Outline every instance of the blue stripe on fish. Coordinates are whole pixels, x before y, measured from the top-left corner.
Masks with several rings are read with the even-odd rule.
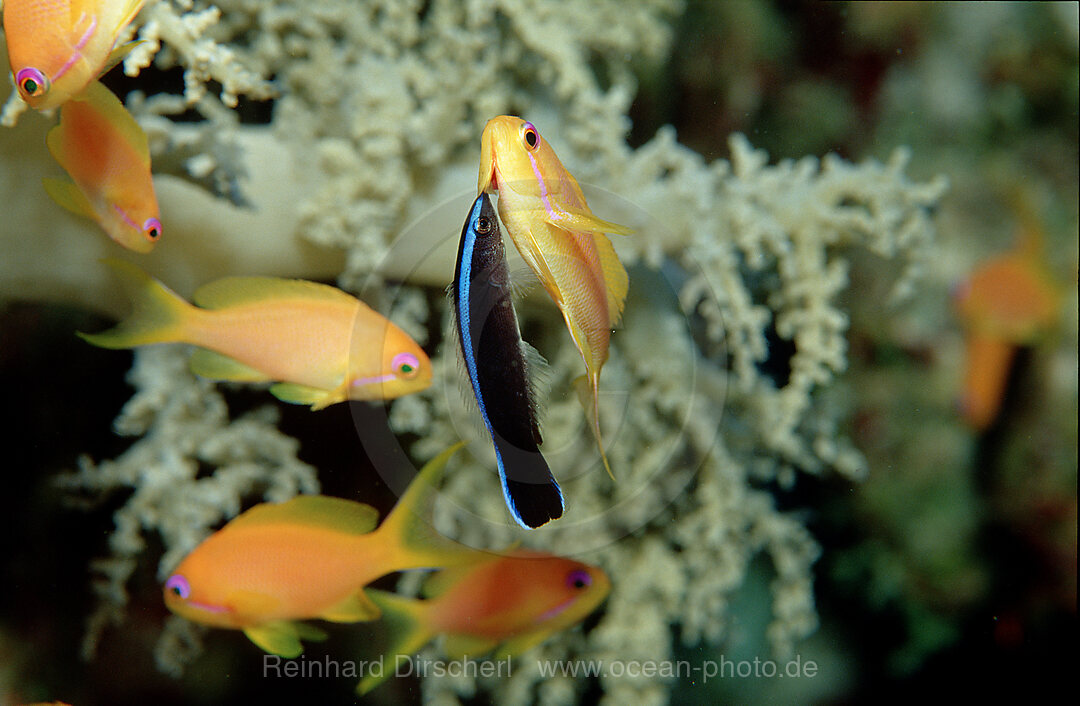
[[[486,428],[491,436],[505,499],[512,516],[523,527],[533,529],[561,516],[564,508],[563,494],[538,448],[542,442],[518,325],[511,297],[508,268],[498,222],[488,196],[482,193],[474,202],[462,231],[454,279],[453,294],[457,331],[466,370]]]

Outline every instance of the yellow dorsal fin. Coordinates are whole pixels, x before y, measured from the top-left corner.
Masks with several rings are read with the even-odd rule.
[[[139,125],[123,105],[119,98],[97,80],[90,82],[82,92],[72,98],[71,101],[85,103],[107,120],[112,127],[123,140],[132,147],[144,165],[148,167],[150,163],[150,157],[147,137]],[[61,129],[63,126],[63,108],[61,108]]]
[[[273,524],[291,524],[323,528],[349,534],[363,535],[372,531],[378,523],[378,511],[371,506],[340,498],[317,495],[302,495],[282,503],[266,503],[255,506],[237,517],[229,523],[228,527],[250,527]]]
[[[116,47],[110,52],[99,75],[104,75],[121,62],[133,49],[139,45],[147,42],[147,40],[135,40]]]
[[[223,278],[200,287],[194,294],[193,301],[201,307],[215,309],[279,299],[293,299],[298,298],[356,305],[359,301],[350,295],[332,286],[303,280],[252,276],[235,276]]]
[[[131,22],[138,13],[146,0],[127,0],[123,5],[123,10],[120,16],[120,21],[117,27],[118,32],[125,26]]]

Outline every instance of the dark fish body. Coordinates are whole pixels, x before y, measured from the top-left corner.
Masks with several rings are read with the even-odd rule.
[[[515,520],[524,527],[533,529],[562,516],[564,505],[561,491],[538,447],[542,441],[518,324],[511,297],[509,272],[495,211],[486,194],[481,194],[474,202],[462,231],[455,272],[453,295],[457,332],[466,369],[482,418],[492,438],[506,502]]]

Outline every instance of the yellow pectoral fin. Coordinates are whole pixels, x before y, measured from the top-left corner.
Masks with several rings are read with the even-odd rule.
[[[551,224],[563,229],[568,230],[602,234],[606,233],[622,235],[628,235],[634,232],[632,228],[606,221],[595,216],[587,210],[570,209],[556,211],[554,216],[547,218]]]
[[[382,611],[361,589],[323,613],[319,617],[327,621],[344,623],[373,621],[381,616]]]
[[[195,350],[189,360],[189,367],[192,372],[201,377],[213,380],[223,380],[239,382],[264,382],[270,379],[265,374],[227,356],[207,349],[200,348]]]
[[[325,632],[305,624],[287,621],[274,621],[268,623],[244,629],[244,634],[255,644],[266,652],[291,659],[297,657],[304,652],[301,638],[309,640],[325,640],[327,636]]]
[[[41,181],[48,195],[59,205],[73,214],[97,220],[97,217],[92,206],[86,197],[73,182],[47,177]]]
[[[540,246],[531,230],[526,230],[525,234],[518,238],[512,234],[512,239],[526,263],[536,275],[542,285],[552,298],[561,311],[563,307],[563,296],[556,278],[546,257],[545,252]]]

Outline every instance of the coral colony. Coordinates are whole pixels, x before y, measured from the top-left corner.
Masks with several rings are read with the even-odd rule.
[[[464,437],[474,442],[448,466],[434,520],[440,532],[472,547],[499,548],[514,543],[595,563],[612,578],[607,607],[590,631],[565,630],[536,649],[544,659],[673,660],[676,627],[684,644],[719,644],[731,634],[730,602],[759,556],[771,564],[772,615],[766,637],[776,655],[787,655],[817,627],[811,568],[820,549],[798,517],[778,510],[762,482],[792,483],[797,474],[833,472],[855,480],[867,472],[862,456],[838,431],[839,413],[822,394],[845,369],[847,314],[839,306],[855,249],[897,261],[896,300],[909,293],[935,243],[929,214],[946,189],[943,179],[914,183],[905,174],[907,154],[899,149],[887,163],[808,158],[772,164],[741,135],[730,137],[730,160],[706,158],[679,144],[673,129],[663,129],[638,149],[625,142],[637,83],[624,57],[655,63],[667,55],[676,2],[589,3],[528,0],[401,2],[279,2],[149,0],[133,25],[139,44],[123,61],[126,74],[182,66],[185,92],[130,96],[126,103],[149,136],[154,163],[178,162],[177,175],[155,175],[171,243],[197,231],[217,252],[210,270],[189,276],[192,284],[230,273],[337,278],[344,290],[369,292],[382,280],[403,280],[387,315],[431,353],[435,381],[428,391],[392,402],[388,419],[393,432],[419,439],[406,451],[424,461]],[[530,534],[509,523],[481,436],[459,421],[469,415],[445,298],[437,297],[453,276],[454,241],[473,189],[481,129],[489,117],[509,112],[528,116],[554,144],[599,214],[636,230],[612,240],[631,277],[622,326],[613,334],[599,400],[604,442],[617,481],[598,471],[595,441],[570,385],[581,359],[545,297],[526,296],[518,315],[549,363],[544,420],[545,453],[568,497],[564,518]],[[73,491],[132,493],[116,514],[107,557],[93,563],[98,607],[87,623],[86,654],[124,617],[128,582],[154,534],[165,548],[157,573],[162,581],[191,549],[249,502],[319,492],[316,470],[297,459],[298,443],[279,431],[273,407],[233,417],[216,386],[187,372],[185,351],[169,346],[138,349],[127,380],[136,390],[114,424],[133,444],[115,460],[87,460],[60,482]],[[580,680],[546,679],[524,661],[498,675],[466,670],[456,679],[424,679],[425,701],[486,691],[500,703],[568,703],[584,685]],[[40,298],[71,298],[74,281],[84,302],[107,311],[114,303],[94,275],[76,271],[112,244],[99,237],[73,255],[27,252],[16,263],[37,276]],[[155,654],[162,669],[177,674],[200,650],[202,631],[174,615],[166,625]],[[657,677],[600,680],[612,702],[665,702],[668,681]],[[240,100],[273,101],[269,126],[242,125],[233,109]],[[190,250],[162,242],[155,269],[187,273],[194,261]],[[36,183],[11,202],[11,222],[26,222],[44,197]],[[769,335],[790,343],[789,375],[769,374]],[[4,124],[30,122],[13,94],[3,112]],[[0,294],[28,282],[0,262]],[[178,125],[165,118],[193,110],[203,121]],[[3,159],[19,147],[8,133],[0,138]],[[220,187],[215,197],[188,182]],[[437,327],[445,340],[427,340]]]

